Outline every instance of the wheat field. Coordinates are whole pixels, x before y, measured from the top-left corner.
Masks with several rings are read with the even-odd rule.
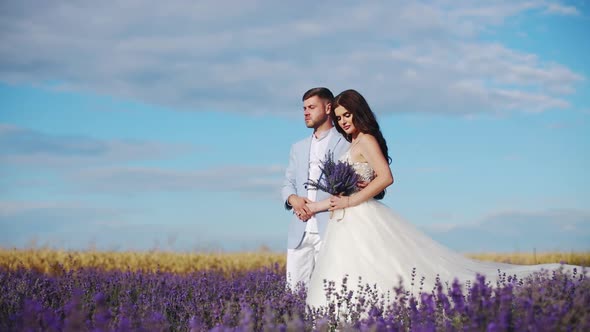
[[[84,251],[71,251],[48,249],[12,249],[0,248],[0,268],[15,270],[19,268],[30,269],[49,274],[53,274],[83,268],[95,268],[105,270],[139,271],[152,272],[158,271],[183,274],[203,270],[216,270],[230,273],[236,271],[254,270],[275,265],[281,269],[285,268],[286,258],[285,254],[267,251],[230,253],[218,252],[187,253],[159,251],[129,251],[125,252],[88,250]],[[554,252],[532,253],[475,253],[466,255],[481,260],[503,262],[517,264],[565,263],[586,266],[590,266],[590,251],[588,252]]]

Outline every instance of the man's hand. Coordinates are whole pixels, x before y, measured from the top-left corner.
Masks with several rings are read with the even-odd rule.
[[[288,202],[292,207],[295,214],[301,221],[305,222],[310,219],[313,214],[312,210],[305,204],[313,202],[305,197],[301,197],[293,194],[288,197]]]

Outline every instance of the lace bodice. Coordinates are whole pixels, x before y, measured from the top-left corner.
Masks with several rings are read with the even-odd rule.
[[[375,176],[373,168],[369,164],[368,162],[355,162],[351,161],[350,153],[350,149],[339,159],[346,162],[352,165],[356,172],[360,176],[360,180],[364,181],[369,182],[373,180]]]

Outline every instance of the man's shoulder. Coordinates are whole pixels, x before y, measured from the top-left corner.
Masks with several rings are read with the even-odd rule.
[[[340,135],[336,137],[334,141],[336,142],[335,148],[338,149],[346,149],[349,147],[350,143],[347,139]]]
[[[311,137],[312,136],[308,136],[306,137],[301,139],[292,144],[293,149],[294,148],[306,145],[307,144],[309,144]]]

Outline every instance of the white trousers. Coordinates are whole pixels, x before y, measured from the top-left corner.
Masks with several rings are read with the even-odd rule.
[[[287,254],[286,270],[287,276],[287,284],[292,290],[296,289],[298,284],[302,283],[306,288],[310,280],[312,272],[315,266],[317,255],[320,249],[321,241],[319,234],[306,232],[301,244],[296,249],[288,249]]]

